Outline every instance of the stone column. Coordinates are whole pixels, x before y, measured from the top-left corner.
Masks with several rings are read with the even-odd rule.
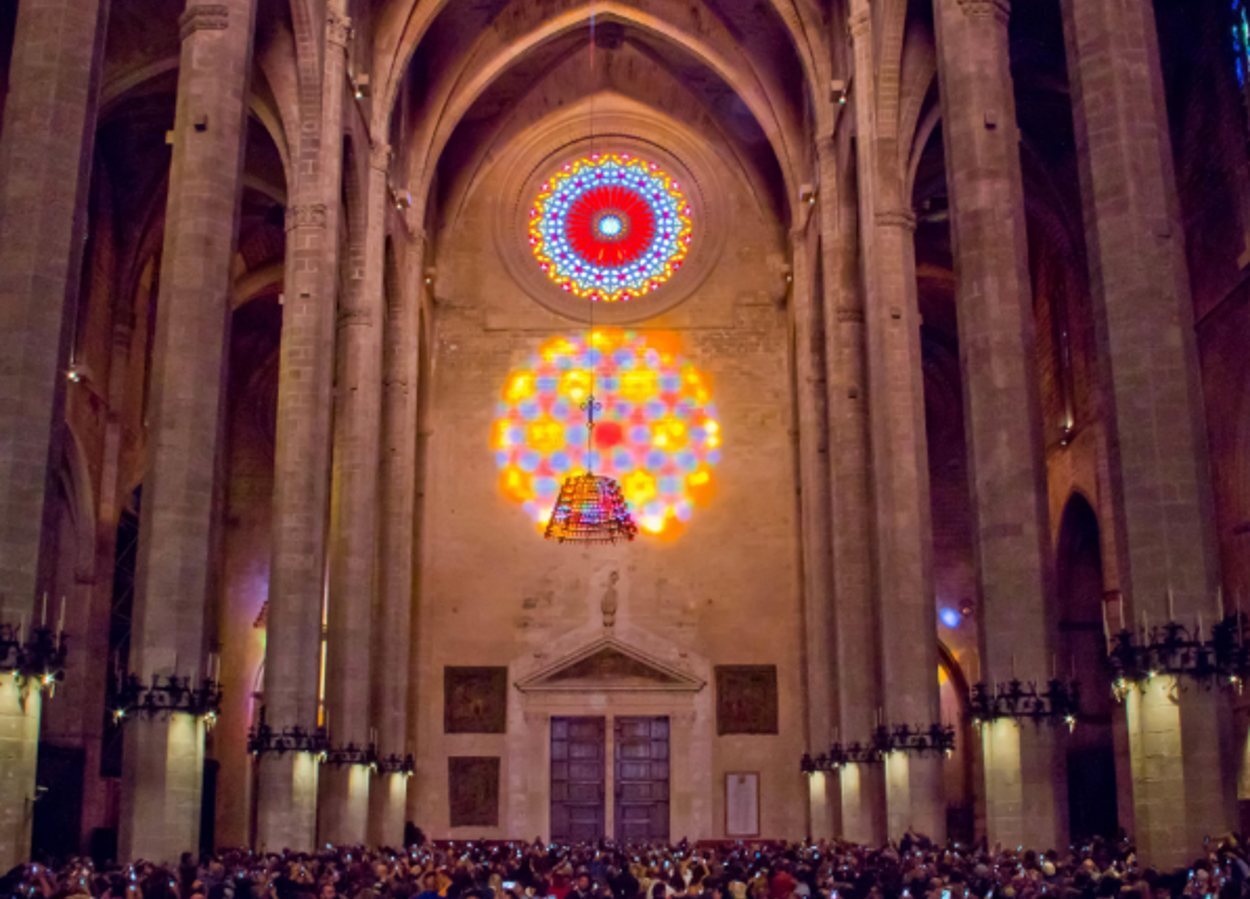
[[[321,69],[319,103],[301,102],[303,117],[292,206],[287,209],[287,240],[275,458],[274,530],[265,664],[264,705],[268,724],[276,730],[298,727],[312,731],[317,725],[321,627],[324,596],[336,300],[338,288],[338,230],[342,161],[342,116],[345,56],[350,24],[336,1],[326,16],[325,61]],[[318,762],[312,754],[299,752],[280,755],[264,754],[259,758],[257,840],[259,848],[311,850],[316,841]]]
[[[382,449],[379,466],[380,496],[378,595],[375,618],[373,711],[379,754],[404,757],[409,751],[408,734],[409,681],[414,567],[417,423],[417,378],[419,350],[419,281],[403,292],[395,271],[388,271],[385,225],[387,176],[384,160],[375,159],[370,182],[370,230],[366,237],[366,280],[380,293],[386,312],[382,361]],[[373,845],[402,845],[406,813],[408,777],[398,774],[375,776],[371,796],[369,842]],[[414,256],[421,260],[421,239],[417,236]]]
[[[884,724],[927,726],[938,719],[938,659],[932,575],[931,520],[914,244],[915,217],[902,200],[902,174],[895,130],[879,123],[870,9],[866,0],[855,0],[850,24],[856,64],[855,109],[858,135],[857,162],[865,311],[866,350],[875,546],[875,573],[881,684],[886,684],[881,711]],[[940,840],[946,835],[940,759],[893,756],[885,773],[886,833],[894,839],[910,828]]]
[[[820,229],[800,224],[791,232],[791,309],[798,450],[800,522],[802,552],[807,749],[813,754],[825,751],[831,742],[836,711],[834,703],[832,547],[830,529],[828,441],[829,431],[826,409],[824,338],[821,303],[816,284],[816,240]],[[810,834],[816,839],[833,837],[833,815],[826,790],[811,794]],[[810,219],[811,208],[803,203],[795,214],[800,219]],[[817,775],[822,784],[827,778]]]
[[[859,238],[854,168],[838,164],[834,142],[827,137],[817,143],[828,417],[830,450],[831,516],[838,726],[833,739],[853,739],[872,730],[876,710],[880,705],[879,665],[872,587],[871,503],[864,339],[864,311],[857,277]],[[841,836],[850,841],[872,845],[884,843],[884,793],[879,767],[845,769],[839,779]]]
[[[1042,682],[1052,673],[1049,609],[1054,597],[1033,315],[1017,125],[1007,40],[1008,0],[934,0],[939,72],[957,290],[957,309],[979,598],[983,679],[990,684],[1015,677]],[[1063,764],[1056,753],[1055,730],[1000,721],[983,729],[987,826],[990,842],[1048,847],[1066,844],[1066,793]]]
[[[385,306],[382,294],[382,267],[386,203],[386,171],[390,148],[382,146],[370,153],[369,181],[358,194],[364,207],[351,211],[347,285],[339,306],[337,345],[339,373],[337,379],[331,515],[326,696],[327,723],[333,747],[374,743],[370,712],[377,549],[383,341]],[[370,768],[366,765],[333,765],[323,770],[320,841],[348,845],[363,844],[367,837]],[[381,620],[379,635],[390,625]]]
[[[205,619],[210,590],[217,511],[215,488],[229,331],[231,273],[241,195],[255,0],[233,0],[214,4],[188,3],[180,19],[182,43],[149,404],[149,458],[142,505],[130,667],[146,684],[152,675],[190,676],[196,684],[205,674]],[[119,835],[119,857],[174,862],[181,852],[198,850],[204,739],[203,723],[183,713],[167,718],[137,718],[126,725]]]
[[[35,597],[51,586],[52,572],[45,541],[52,533],[45,502],[51,460],[59,459],[68,345],[78,299],[100,75],[108,8],[108,0],[25,0],[18,11],[3,126],[0,132],[0,623],[31,625]],[[36,690],[23,701],[11,676],[0,675],[0,871],[29,858],[41,700]]]
[[[1210,622],[1217,612],[1213,598],[1218,576],[1206,428],[1191,299],[1153,7],[1147,0],[1125,0],[1112,4],[1063,2],[1063,13],[1100,372],[1106,396],[1110,478],[1112,543],[1122,591],[1136,622],[1144,612],[1156,624],[1169,619],[1167,592],[1174,591],[1174,617],[1191,622],[1200,611]],[[1151,686],[1128,705],[1136,838],[1144,856],[1157,865],[1179,864],[1201,850],[1201,835],[1231,829],[1234,820],[1232,764],[1228,745],[1231,716],[1223,697],[1192,688],[1179,693],[1179,707],[1152,708],[1159,702],[1171,704],[1164,690]]]

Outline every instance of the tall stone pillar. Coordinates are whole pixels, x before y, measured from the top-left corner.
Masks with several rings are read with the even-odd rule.
[[[52,572],[44,540],[52,533],[45,501],[51,461],[58,458],[68,344],[79,288],[103,46],[109,3],[105,0],[26,0],[19,6],[0,144],[0,623],[30,625],[36,596],[50,587]],[[23,701],[11,675],[0,676],[0,871],[29,858],[41,700],[36,690]]]
[[[370,210],[379,212],[378,228],[367,235],[366,277],[381,295],[386,311],[382,361],[382,441],[380,463],[380,511],[378,593],[375,618],[373,711],[379,755],[404,757],[409,753],[408,734],[409,682],[413,594],[417,448],[417,379],[419,351],[419,282],[403,290],[401,284],[388,280],[385,225],[387,177],[386,161],[375,156],[370,185]],[[371,794],[369,842],[373,845],[401,846],[404,831],[409,777],[398,772],[375,776]],[[413,252],[417,261],[422,258],[422,240],[418,235]],[[397,272],[389,271],[390,278],[397,279]]]
[[[833,739],[856,739],[871,732],[880,703],[879,664],[872,588],[871,503],[863,307],[857,275],[859,242],[854,168],[839,167],[833,140],[826,137],[817,144],[828,421],[830,450],[831,516],[838,726]],[[849,841],[879,846],[885,840],[883,784],[880,767],[867,766],[843,771],[839,777],[840,835]]]
[[[1167,592],[1172,590],[1174,617],[1191,622],[1200,611],[1210,621],[1218,613],[1213,599],[1218,577],[1205,419],[1182,223],[1180,217],[1153,5],[1146,0],[1100,4],[1063,1],[1063,14],[1101,381],[1105,387],[1112,505],[1110,519],[1121,588],[1136,622],[1144,612],[1156,624],[1169,618]],[[1227,729],[1232,717],[1222,696],[1190,688],[1173,698],[1154,684],[1130,699],[1127,707],[1137,841],[1144,857],[1157,865],[1179,864],[1201,850],[1202,834],[1228,831],[1234,820],[1232,774]]]
[[[324,596],[336,300],[338,289],[338,239],[342,162],[342,117],[345,57],[350,25],[336,0],[327,14],[319,102],[301,102],[301,116],[306,119],[301,130],[292,205],[287,210],[287,233],[275,459],[273,546],[266,645],[264,706],[267,724],[277,731],[298,727],[309,732],[317,727],[321,629]],[[316,841],[318,761],[309,751],[259,755],[257,845],[263,849],[311,850]],[[303,75],[311,80],[310,63],[305,59]]]
[[[938,658],[932,575],[932,537],[914,241],[915,217],[902,198],[903,179],[896,135],[897,125],[880,122],[870,9],[866,0],[854,0],[851,22],[856,78],[857,162],[865,311],[866,350],[876,554],[875,574],[881,683],[888,684],[880,710],[883,724],[927,726],[939,719]],[[886,833],[894,839],[910,828],[940,840],[946,835],[940,759],[895,755],[885,771]]]
[[[348,282],[339,306],[337,345],[338,361],[331,515],[326,696],[327,723],[333,747],[374,743],[371,712],[371,670],[377,554],[383,347],[386,308],[382,294],[382,268],[385,232],[387,146],[371,151],[368,182],[361,194],[364,208],[355,210],[349,239]],[[370,770],[367,764],[329,766],[323,770],[320,841],[344,845],[362,844],[367,840]],[[380,620],[380,629],[390,625]]]
[[[830,532],[828,428],[826,405],[824,342],[821,301],[817,292],[816,273],[818,228],[799,225],[791,233],[792,282],[791,307],[798,449],[800,518],[802,551],[807,748],[813,754],[825,751],[832,740],[836,709],[834,704],[832,543]],[[816,839],[832,837],[834,819],[825,777],[818,773],[809,785],[811,835]],[[801,206],[796,215],[807,219],[810,209]]]
[[[218,512],[215,491],[229,333],[231,281],[241,195],[255,0],[233,0],[204,4],[191,0],[180,18],[182,43],[149,403],[149,461],[142,505],[130,667],[146,684],[152,675],[191,676],[195,684],[205,675],[205,619],[212,586],[213,540]],[[166,718],[138,718],[127,722],[119,835],[119,857],[175,861],[181,852],[198,850],[204,741],[203,722],[177,712]]]
[[[1008,48],[1009,0],[934,0],[939,72],[957,290],[957,308],[981,631],[982,675],[989,684],[1019,677],[1042,682],[1050,675],[1052,637],[1048,613],[1054,598],[1038,378],[1035,366],[1034,327],[1018,134]],[[987,828],[990,842],[1048,847],[1066,844],[1066,783],[1053,729],[1000,721],[983,728]]]

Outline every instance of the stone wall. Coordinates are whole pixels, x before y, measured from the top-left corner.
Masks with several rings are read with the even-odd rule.
[[[418,591],[419,637],[412,676],[420,700],[415,732],[420,790],[413,792],[409,815],[436,837],[527,837],[546,832],[548,724],[551,714],[669,714],[672,720],[672,836],[715,837],[724,835],[724,772],[761,771],[762,831],[768,837],[798,837],[804,833],[803,783],[796,764],[803,747],[795,504],[785,310],[776,301],[782,285],[776,227],[742,189],[725,198],[733,235],[721,262],[694,294],[667,314],[629,326],[671,342],[706,375],[724,433],[724,458],[713,470],[714,490],[677,537],[641,535],[632,545],[586,549],[544,541],[535,523],[500,490],[492,443],[492,421],[509,375],[553,335],[585,333],[586,324],[557,317],[517,288],[493,253],[491,211],[504,174],[497,169],[472,193],[463,213],[438,238],[432,362]],[[523,671],[555,661],[604,634],[600,603],[611,571],[620,572],[615,633],[629,645],[663,657],[707,683],[695,693],[521,693],[515,685]],[[775,663],[779,673],[780,735],[716,735],[710,664]],[[443,734],[443,670],[446,665],[509,665],[507,734]],[[504,755],[499,827],[450,829],[445,781],[448,755]]]

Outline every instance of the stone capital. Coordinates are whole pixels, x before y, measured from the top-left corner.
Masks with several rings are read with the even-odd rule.
[[[1011,0],[956,0],[959,7],[964,14],[970,18],[994,18],[1004,24],[1009,20]]]
[[[869,28],[871,20],[871,14],[869,9],[865,8],[852,13],[849,18],[848,25],[848,29],[852,37],[857,39],[863,37],[867,32]],[[964,0],[960,0],[961,4]]]
[[[836,310],[836,318],[839,323],[862,323],[864,320],[864,309],[860,306],[839,306]]]
[[[181,15],[179,19],[180,39],[185,41],[189,36],[200,30],[225,30],[229,23],[229,8],[224,4],[210,4],[190,4]]]
[[[326,38],[328,43],[342,48],[346,47],[351,35],[351,21],[350,17],[332,12],[328,12],[326,22]]]
[[[390,144],[384,142],[371,145],[370,152],[370,164],[371,168],[384,172],[388,170],[392,154],[392,148]]]
[[[874,217],[875,224],[880,227],[892,227],[904,229],[913,233],[917,224],[916,214],[911,209],[894,209],[892,210],[878,210]]]
[[[315,228],[322,229],[326,228],[327,214],[326,206],[323,202],[312,204],[291,206],[286,209],[285,225],[287,232],[299,228]]]
[[[828,164],[833,164],[836,160],[837,148],[833,132],[817,134],[815,141],[815,146],[818,163],[818,172],[821,166]]]
[[[406,230],[414,239],[424,241],[425,235],[423,216],[415,204],[407,207],[401,212],[402,220]]]

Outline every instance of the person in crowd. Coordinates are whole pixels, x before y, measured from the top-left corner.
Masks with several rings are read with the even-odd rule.
[[[404,850],[327,847],[316,853],[254,853],[230,849],[198,860],[184,853],[173,870],[141,859],[125,866],[75,857],[50,866],[41,862],[18,866],[0,878],[0,899],[429,899],[1043,899],[1250,899],[1250,857],[1237,834],[1208,841],[1203,853],[1180,870],[1161,870],[1142,860],[1128,841],[1093,840],[1060,852],[934,842],[922,835],[909,833],[879,849],[839,842],[622,845],[607,841],[568,845],[534,842],[423,842]]]

